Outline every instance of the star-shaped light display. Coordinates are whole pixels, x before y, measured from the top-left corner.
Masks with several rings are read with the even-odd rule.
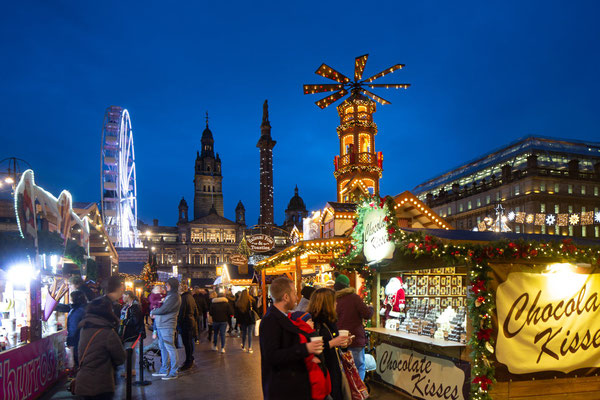
[[[595,214],[594,219],[596,223],[600,223],[600,212],[595,212]]]
[[[515,219],[515,215],[516,216],[514,211],[510,211],[508,214],[508,217],[509,221],[513,221]]]
[[[569,218],[569,223],[572,225],[577,225],[579,222],[579,215],[577,214],[571,214]]]
[[[554,225],[555,221],[556,221],[556,217],[553,215],[547,215],[546,220],[546,224],[549,225]]]

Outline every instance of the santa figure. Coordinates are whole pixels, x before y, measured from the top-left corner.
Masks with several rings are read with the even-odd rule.
[[[405,292],[403,283],[401,277],[395,277],[391,278],[385,288],[385,296],[384,300],[385,314],[386,319],[389,318],[400,318],[400,312],[404,310],[405,304]]]

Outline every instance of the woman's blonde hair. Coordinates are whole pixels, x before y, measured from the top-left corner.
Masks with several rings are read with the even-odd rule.
[[[317,289],[312,295],[311,294],[307,311],[312,317],[313,321],[326,321],[332,323],[337,322],[337,315],[335,305],[335,293],[333,290],[326,288]]]

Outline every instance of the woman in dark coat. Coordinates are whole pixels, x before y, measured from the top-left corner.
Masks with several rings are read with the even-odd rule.
[[[70,293],[71,301],[71,307],[68,314],[67,321],[67,336],[66,345],[73,348],[73,352],[75,367],[77,367],[79,363],[78,358],[78,347],[80,336],[80,330],[79,325],[85,314],[85,307],[87,303],[86,295],[81,291],[76,290]]]
[[[89,303],[84,318],[80,324],[81,329],[79,346],[80,352],[80,364],[75,383],[75,394],[86,400],[109,400],[114,397],[115,387],[114,368],[124,363],[126,359],[126,355],[119,337],[114,329],[117,319],[112,309],[112,302],[105,297],[100,297]]]
[[[140,305],[135,295],[132,291],[125,291],[123,295],[123,306],[121,310],[121,322],[119,328],[119,334],[126,349],[132,346],[141,333],[143,339],[145,336],[145,327],[143,319],[143,313]],[[135,349],[132,355],[132,365],[135,366],[136,354]],[[135,376],[135,368],[133,368],[133,373]],[[123,371],[123,376],[126,374]]]
[[[256,322],[254,317],[256,306],[256,301],[248,292],[246,288],[241,292],[240,296],[235,305],[236,313],[236,319],[241,328],[242,350],[251,353],[253,352],[252,347],[252,338]]]
[[[318,335],[323,337],[324,348],[323,352],[326,366],[330,374],[332,391],[330,396],[335,400],[343,400],[342,387],[342,375],[336,347],[348,347],[348,337],[340,337],[336,323],[337,319],[335,304],[335,292],[327,288],[323,288],[315,291],[311,296],[307,311],[312,317],[314,324],[314,328]]]

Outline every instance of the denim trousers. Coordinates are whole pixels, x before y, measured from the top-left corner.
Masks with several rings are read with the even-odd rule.
[[[214,333],[213,341],[213,345],[217,347],[217,342],[219,335],[221,339],[221,348],[225,348],[225,338],[227,326],[227,322],[213,322],[213,335]]]
[[[174,329],[165,329],[157,328],[157,333],[159,341],[158,342],[161,353],[161,358],[162,364],[159,372],[162,373],[173,375],[177,373],[177,366],[178,362],[177,351],[174,342],[174,336],[175,332]]]
[[[353,355],[354,361],[360,376],[363,381],[364,381],[366,371],[365,370],[365,348],[363,347],[350,347],[349,349]]]
[[[249,324],[251,325],[241,325],[241,334],[242,344],[244,348],[251,349],[252,347],[252,338],[254,331],[255,325],[253,324]],[[246,344],[246,337],[247,339],[247,347]]]

